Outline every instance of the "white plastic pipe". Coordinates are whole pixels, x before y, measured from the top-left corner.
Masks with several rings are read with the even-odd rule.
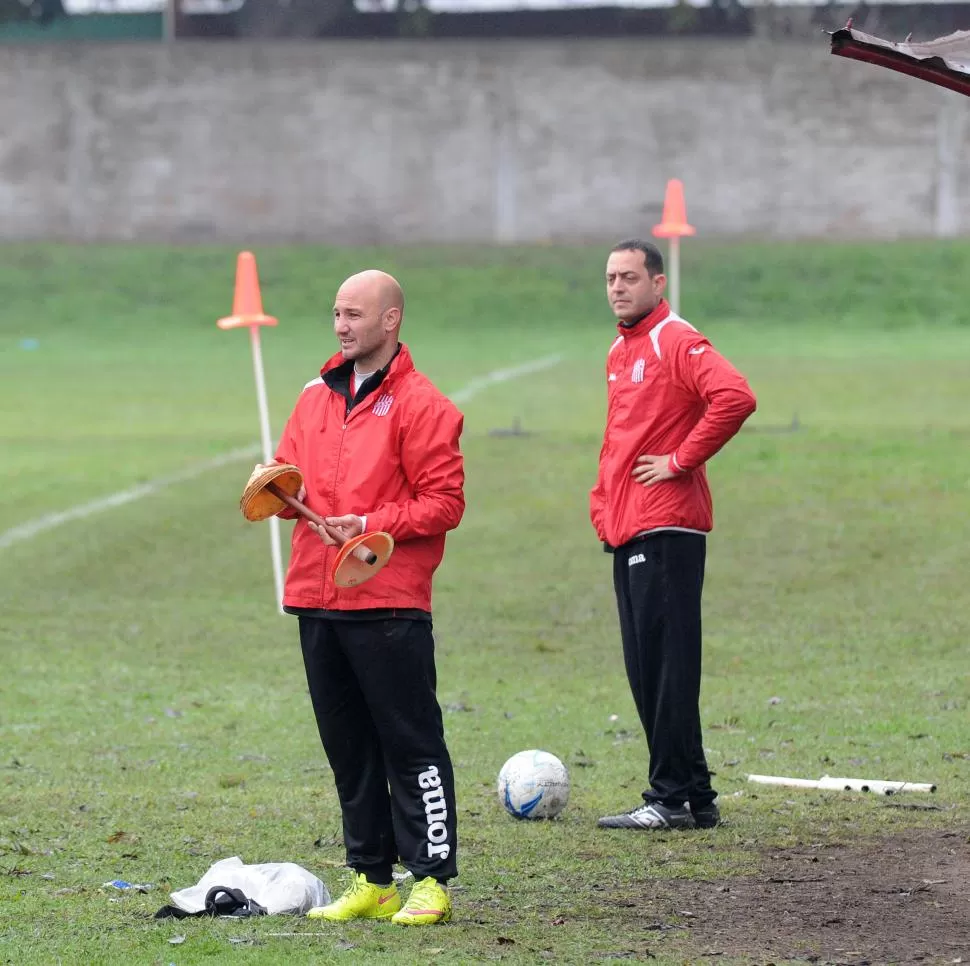
[[[819,788],[828,789],[850,791],[871,792],[877,794],[891,795],[903,791],[910,791],[931,793],[936,791],[936,785],[927,783],[916,783],[896,781],[854,779],[850,778],[835,778],[824,775],[820,780]]]
[[[273,450],[270,427],[264,368],[262,358],[259,325],[249,325],[260,423],[262,453],[264,463],[273,462]],[[280,529],[280,519],[274,516],[269,518],[272,563],[278,611],[283,615],[283,574]]]
[[[788,787],[810,788],[817,789],[820,783],[816,780],[759,775],[748,775],[748,781],[756,783],[770,785],[778,785]]]
[[[932,793],[936,791],[936,784],[894,781],[845,778],[834,778],[824,774],[819,780],[812,780],[777,776],[749,775],[748,780],[759,784],[828,790],[870,792],[877,794],[890,795],[903,791]]]

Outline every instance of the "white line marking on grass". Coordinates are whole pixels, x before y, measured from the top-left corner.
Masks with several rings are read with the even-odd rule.
[[[67,510],[43,516],[0,533],[0,551],[66,523],[86,518],[101,512],[131,503],[173,485],[189,481],[210,471],[259,454],[259,447],[255,445],[234,450],[188,467],[183,470],[74,507]],[[560,355],[554,355],[531,361],[515,367],[495,370],[457,390],[450,398],[457,404],[467,401],[488,387],[552,367],[562,360]]]
[[[103,511],[124,505],[153,494],[169,486],[191,480],[209,471],[258,454],[259,446],[244,447],[193,465],[177,473],[165,476],[114,494],[85,503],[64,511],[44,516],[20,525],[0,534],[0,550],[65,523],[85,518]]]
[[[504,382],[550,368],[560,362],[562,357],[558,355],[552,355],[525,363],[515,367],[495,370],[478,379],[474,380],[451,395],[451,400],[456,404],[465,402],[483,390],[495,384]]]

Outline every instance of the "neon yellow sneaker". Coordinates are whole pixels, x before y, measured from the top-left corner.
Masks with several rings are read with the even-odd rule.
[[[414,884],[406,905],[392,917],[392,922],[399,925],[429,925],[450,920],[452,912],[450,900],[446,889],[433,878],[428,877]]]
[[[307,913],[307,917],[313,919],[322,919],[333,922],[360,919],[383,919],[390,918],[401,909],[401,900],[396,886],[393,882],[387,886],[381,886],[370,883],[363,873],[355,873],[349,887],[335,900],[327,905],[313,908]]]

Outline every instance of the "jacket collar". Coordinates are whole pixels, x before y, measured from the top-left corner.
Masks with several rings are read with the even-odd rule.
[[[617,329],[621,336],[625,337],[644,334],[648,332],[657,324],[672,314],[668,301],[662,298],[654,310],[632,323],[626,324],[618,322]]]
[[[348,411],[386,382],[385,390],[392,392],[399,379],[407,373],[414,370],[413,360],[405,343],[398,343],[397,350],[389,363],[366,379],[357,398],[351,395],[351,383],[354,366],[354,360],[344,360],[342,354],[338,353],[331,357],[321,370],[321,377],[324,383],[347,400]]]

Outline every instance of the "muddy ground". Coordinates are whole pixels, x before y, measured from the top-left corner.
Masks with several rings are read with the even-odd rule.
[[[952,831],[918,830],[857,846],[823,844],[765,852],[758,875],[721,881],[669,880],[648,883],[630,906],[652,911],[644,920],[643,945],[611,954],[648,962],[651,954],[681,954],[686,962],[715,962],[721,957],[766,965],[791,961],[860,966],[902,963],[970,963],[970,828]]]

